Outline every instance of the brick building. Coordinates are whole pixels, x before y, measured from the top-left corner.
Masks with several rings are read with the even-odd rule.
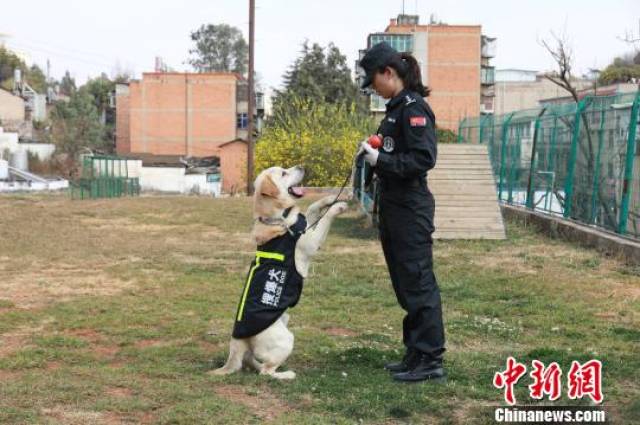
[[[493,112],[494,84],[494,69],[489,63],[490,59],[495,56],[495,39],[483,36],[480,25],[461,26],[435,23],[420,26],[418,15],[400,15],[395,19],[391,19],[384,32],[368,34],[367,49],[380,42],[387,42],[400,52],[410,52],[415,56],[421,67],[423,83],[432,89],[428,102],[435,111],[437,126],[456,131],[460,118]],[[378,114],[383,114],[385,101],[375,95],[371,95],[371,110]],[[363,56],[366,50],[362,50],[359,57]]]
[[[219,157],[224,191],[228,192],[237,190],[246,184],[242,167],[246,167],[247,144],[242,141],[247,139],[248,104],[247,99],[247,81],[242,77],[233,73],[188,73],[157,72],[143,74],[143,79],[116,86],[116,152],[121,155],[147,154],[192,157],[197,158],[215,156]]]

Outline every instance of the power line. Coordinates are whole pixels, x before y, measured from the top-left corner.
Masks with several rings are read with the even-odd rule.
[[[58,52],[52,50],[31,45],[21,42],[17,43],[12,41],[6,45],[10,46],[15,46],[23,50],[30,50],[61,57],[65,57],[74,61],[81,62],[92,65],[103,67],[110,67],[114,64],[108,64],[105,62],[99,62],[95,60],[83,58],[76,55],[66,53]]]
[[[77,55],[86,56],[93,56],[100,59],[105,60],[111,60],[111,58],[104,55],[104,54],[92,51],[85,50],[81,50],[74,48],[70,48],[66,46],[62,46],[53,44],[49,42],[40,41],[35,39],[19,36],[17,40],[23,40],[32,45],[37,45],[44,46],[44,48],[67,52]]]

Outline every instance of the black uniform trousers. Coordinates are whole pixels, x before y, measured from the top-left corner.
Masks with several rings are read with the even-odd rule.
[[[435,204],[433,196],[428,189],[425,178],[412,180],[411,184],[382,181],[379,205],[379,229],[382,246],[395,293],[399,304],[407,313],[403,321],[403,343],[409,349],[415,349],[436,359],[440,359],[444,351],[444,333],[440,292],[433,271],[432,240]]]

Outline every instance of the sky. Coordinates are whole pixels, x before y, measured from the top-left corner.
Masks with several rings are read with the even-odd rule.
[[[3,4],[0,20],[0,29],[5,45],[22,53],[30,63],[37,63],[45,70],[49,59],[50,75],[59,79],[67,69],[79,84],[104,72],[111,76],[120,71],[129,71],[139,78],[142,72],[154,71],[154,57],[159,56],[176,71],[191,71],[187,61],[192,44],[189,33],[205,23],[226,23],[240,28],[248,39],[248,0],[112,1],[80,0],[11,0]],[[432,14],[445,23],[482,25],[483,34],[497,38],[497,56],[491,61],[495,67],[540,70],[553,69],[553,63],[540,44],[540,39],[550,39],[552,32],[565,33],[574,49],[575,69],[579,75],[591,68],[604,68],[614,57],[631,50],[620,38],[628,31],[640,32],[640,0],[483,0],[450,0],[444,1],[404,0],[405,14],[420,14],[421,23],[427,23]],[[359,49],[365,48],[368,33],[383,31],[391,19],[402,12],[403,0],[256,0],[256,25],[255,64],[262,86],[267,90],[282,85],[282,75],[299,54],[303,42],[307,40],[325,45],[332,41],[347,56],[349,66],[353,68]]]

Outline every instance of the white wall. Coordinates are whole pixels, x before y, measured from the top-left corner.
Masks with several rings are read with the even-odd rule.
[[[19,146],[26,150],[33,155],[35,155],[41,160],[49,160],[55,151],[55,145],[47,143],[20,143]]]
[[[142,160],[129,159],[128,161],[127,159],[127,165],[128,177],[140,177],[140,170],[142,167]]]
[[[417,32],[413,34],[413,54],[419,63],[421,70],[421,75],[424,86],[428,86],[429,82],[428,68],[429,68],[427,60],[428,60],[428,32]]]
[[[59,180],[52,180],[45,182],[5,181],[0,181],[0,192],[36,191],[51,191],[68,189],[69,183],[67,180],[61,179]]]
[[[0,155],[2,155],[5,149],[9,149],[10,152],[14,152],[18,150],[18,133],[7,133],[3,132],[2,128],[0,126]],[[6,160],[9,158],[3,158]]]
[[[185,182],[184,168],[168,167],[141,167],[138,171],[139,175],[141,191],[156,191],[165,192],[184,193],[184,180]]]
[[[43,121],[46,119],[46,95],[42,94],[36,94],[32,100],[32,108],[33,106],[32,115],[32,120]]]
[[[214,196],[220,196],[221,190],[221,182],[207,183],[207,176],[203,174],[185,174],[185,168],[167,167],[143,167],[136,164],[129,164],[129,177],[138,177],[142,191],[150,191],[189,194],[196,194]]]
[[[537,71],[526,70],[510,69],[497,69],[495,72],[495,82],[535,82],[536,80]]]
[[[18,143],[18,133],[8,132],[4,132],[0,126],[0,157],[4,150],[9,149],[10,153],[14,153],[20,150],[25,150],[28,152],[38,156],[42,160],[46,160],[51,157],[55,150],[55,145],[47,143]]]
[[[219,197],[221,193],[221,186],[222,182],[215,182],[207,183],[207,176],[203,174],[186,174],[185,177],[185,193],[193,193],[203,195],[208,195],[212,196]]]
[[[142,191],[146,191],[189,194],[196,194],[214,196],[220,196],[221,190],[221,182],[211,183],[207,183],[207,176],[203,174],[185,174],[185,168],[179,167],[142,167],[142,160],[136,159],[127,159],[126,166],[121,167],[124,176],[125,169],[129,178],[138,178],[140,185]],[[114,170],[116,175],[120,169],[117,165]]]

